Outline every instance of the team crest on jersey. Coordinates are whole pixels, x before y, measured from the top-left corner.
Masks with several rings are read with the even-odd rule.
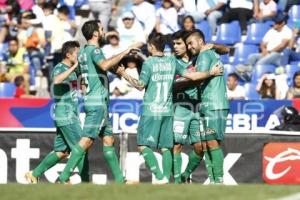
[[[96,54],[100,54],[101,53],[100,49],[95,49],[94,52]]]
[[[216,132],[216,130],[211,128],[207,128],[205,131],[205,134],[208,135],[215,134]]]

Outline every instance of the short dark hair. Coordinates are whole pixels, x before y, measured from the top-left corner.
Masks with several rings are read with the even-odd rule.
[[[149,36],[149,40],[148,43],[154,45],[157,50],[163,52],[165,48],[166,43],[165,39],[163,35],[159,33],[154,33],[156,34],[152,34]]]
[[[295,81],[296,77],[299,76],[300,76],[300,70],[296,72],[295,72],[293,76],[293,86],[295,87],[296,86]]]
[[[59,7],[57,11],[60,13],[61,13],[68,16],[70,13],[70,8],[69,10],[68,6],[64,5],[60,7]]]
[[[75,48],[79,48],[80,46],[79,42],[77,41],[69,41],[65,42],[62,46],[62,57],[63,59],[67,57],[67,53],[73,53],[73,52]]]
[[[23,76],[21,75],[16,77],[15,78],[14,82],[17,88],[18,87],[25,81],[25,80]]]
[[[48,9],[52,11],[54,11],[54,10],[56,6],[51,2],[45,2],[43,5],[43,9]]]
[[[180,39],[185,40],[186,36],[190,33],[188,31],[184,30],[180,30],[178,31],[174,33],[173,32],[172,39],[175,40]]]
[[[187,35],[185,39],[185,40],[189,37],[193,35],[194,35],[202,39],[203,41],[204,42],[205,42],[205,38],[204,34],[201,30],[197,29],[193,29],[195,30],[190,31]]]
[[[235,73],[230,73],[227,75],[227,79],[228,77],[232,77],[236,80],[238,80],[238,75]]]
[[[11,41],[16,41],[17,45],[19,42],[19,41],[17,37],[9,37],[8,40],[9,44]]]
[[[81,29],[82,33],[86,40],[90,40],[92,38],[95,31],[99,31],[99,27],[98,23],[100,23],[100,20],[92,20],[85,22],[82,27]]]

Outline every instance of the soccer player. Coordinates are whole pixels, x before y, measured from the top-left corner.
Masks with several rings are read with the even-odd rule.
[[[114,139],[112,133],[112,128],[108,120],[108,107],[109,99],[107,71],[117,65],[123,57],[131,52],[135,48],[132,47],[109,59],[105,59],[102,51],[99,47],[99,44],[104,36],[103,28],[99,20],[92,20],[84,23],[81,30],[83,35],[87,41],[87,44],[82,48],[80,50],[78,57],[80,68],[85,86],[84,106],[84,110],[86,114],[82,136],[78,144],[76,144],[69,159],[65,168],[59,177],[60,182],[67,183],[72,172],[94,142],[94,139],[99,136],[102,137],[104,157],[112,171],[116,182],[121,183],[126,182],[122,174],[114,147]]]
[[[199,108],[200,115],[204,118],[204,123],[206,146],[204,147],[205,153],[206,165],[209,175],[212,174],[213,176],[209,177],[211,183],[223,183],[223,165],[224,161],[223,152],[220,146],[221,142],[224,138],[224,136],[226,125],[226,121],[229,110],[229,106],[226,93],[226,84],[225,80],[223,76],[216,76],[205,80],[203,84],[199,87],[199,91],[201,100],[201,105]],[[205,45],[205,39],[203,33],[199,30],[195,30],[189,33],[186,39],[186,43],[190,52],[195,56],[197,56],[196,67],[196,71],[207,71],[211,69],[215,65],[220,62],[220,58],[218,54],[213,50],[208,50],[201,52],[201,48]]]
[[[47,170],[56,164],[62,159],[67,157],[79,140],[82,134],[82,130],[79,119],[78,111],[77,82],[77,76],[75,72],[78,66],[77,57],[79,50],[79,43],[76,41],[68,41],[63,44],[62,49],[62,54],[63,60],[55,66],[52,72],[52,76],[54,99],[55,104],[54,111],[54,119],[57,132],[54,143],[54,150],[50,152],[34,170],[26,173],[25,176],[26,180],[30,183],[37,183],[40,176]],[[83,157],[78,166],[80,174],[83,175],[84,169],[86,169],[84,163],[85,158]],[[88,174],[86,170],[84,176],[81,176],[83,181],[88,181]]]
[[[165,41],[161,33],[150,37],[148,44],[148,50],[151,56],[143,64],[139,80],[137,80],[126,74],[124,67],[119,67],[116,72],[123,77],[136,88],[140,90],[146,89],[144,94],[142,115],[140,118],[137,133],[138,150],[144,158],[147,166],[155,176],[157,184],[165,184],[169,182],[169,180],[172,168],[172,155],[170,150],[173,146],[173,103],[172,99],[173,83],[176,74],[179,74],[184,77],[194,80],[200,80],[208,78],[214,75],[218,75],[222,73],[222,69],[216,66],[215,68],[210,71],[204,72],[190,72],[182,68],[176,68],[176,61],[173,56],[164,56]],[[151,148],[157,148],[161,150],[162,154],[162,161],[163,173],[159,168],[157,160]]]
[[[190,176],[199,164],[203,157],[203,152],[200,134],[200,123],[202,127],[198,110],[198,108],[200,101],[197,87],[202,83],[198,81],[195,82],[191,81],[182,81],[180,76],[176,74],[176,81],[174,87],[173,100],[175,108],[174,117],[174,137],[173,160],[173,171],[175,183],[188,182]],[[195,70],[192,55],[187,51],[187,47],[185,43],[185,38],[189,32],[182,30],[173,33],[173,46],[178,66],[184,69]],[[188,141],[194,148],[189,155],[189,160],[185,171],[181,174],[182,161],[181,152],[183,146]],[[222,45],[215,45],[207,44],[200,50],[204,51],[213,48],[220,54],[225,54],[229,52],[229,48]]]

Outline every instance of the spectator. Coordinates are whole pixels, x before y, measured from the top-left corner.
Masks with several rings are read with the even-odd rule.
[[[30,59],[36,71],[40,71],[38,72],[41,73],[43,58],[43,52],[39,49],[43,49],[45,46],[45,34],[43,29],[38,27],[33,26],[32,21],[33,17],[35,17],[32,13],[28,12],[24,12],[22,15],[21,20],[21,28],[18,35],[18,38],[20,42],[20,46],[25,47],[27,51],[29,54]]]
[[[77,29],[77,25],[76,25],[75,21],[69,19],[70,11],[68,7],[69,6],[64,5],[64,6],[59,7],[57,11],[58,11],[57,16],[60,20],[63,28],[64,28],[65,36],[63,37],[67,40],[71,40],[75,35]],[[68,38],[70,39],[67,39]]]
[[[112,9],[113,1],[111,0],[89,0],[89,6],[91,11],[94,18],[101,21],[101,23],[105,31],[109,30],[108,29],[108,26],[110,19]]]
[[[106,37],[109,44],[103,46],[103,52],[106,58],[109,58],[113,56],[118,54],[127,49],[127,47],[121,44],[120,45],[120,40],[119,33],[116,31],[112,31],[107,33],[106,32]]]
[[[146,42],[146,39],[144,34],[143,33],[143,29],[141,25],[134,17],[133,13],[131,12],[126,12],[122,15],[121,19],[122,18],[118,25],[117,31],[119,32],[120,37],[120,41],[126,48],[134,44],[139,43],[138,47],[142,47]]]
[[[14,81],[15,83],[16,88],[14,96],[16,98],[31,98],[35,96],[32,95],[26,94],[26,87],[25,80],[23,76],[17,76]]]
[[[238,85],[238,76],[234,73],[229,73],[227,77],[227,96],[229,100],[238,99],[244,99],[246,98],[246,94],[244,86]]]
[[[173,2],[172,4],[171,0],[163,0],[162,3],[162,7],[157,10],[156,15],[156,32],[166,35],[171,34],[177,31],[178,31],[179,27],[178,26],[178,18],[177,20],[178,15],[176,10],[173,6]]]
[[[41,24],[43,21],[45,16],[43,11],[43,7],[46,1],[47,0],[36,0],[36,4],[34,6],[33,4],[32,11],[35,14],[36,18],[34,21],[35,24]]]
[[[143,28],[143,29],[147,39],[148,37],[153,30],[156,22],[155,9],[154,5],[151,4],[144,0],[132,0],[133,4],[132,9],[132,11],[135,16],[136,20],[140,22]]]
[[[260,94],[262,100],[263,99],[280,99],[280,95],[276,87],[275,76],[274,74],[267,73],[263,75],[259,81],[256,87],[256,91]]]
[[[182,24],[183,25],[182,29],[187,31],[191,31],[195,29],[195,22],[193,17],[189,15],[187,17],[186,15],[183,19]]]
[[[31,10],[34,4],[34,1],[32,0],[17,0],[17,2],[18,2],[20,6],[23,11],[27,11]]]
[[[257,21],[261,22],[264,22],[268,20],[270,20],[276,15],[277,9],[277,3],[272,0],[264,0],[260,2],[259,7],[259,12],[253,15],[255,16],[253,16]]]
[[[30,63],[28,55],[25,48],[21,47],[20,49],[19,47],[19,43],[17,38],[11,38],[9,41],[9,47],[8,52],[3,52],[1,63],[6,67],[7,71],[5,75],[6,80],[10,82],[14,82],[16,76],[22,75],[25,79],[26,91],[28,91],[29,85],[29,65]]]
[[[294,74],[293,79],[293,87],[289,88],[289,89],[286,96],[287,99],[300,98],[300,71],[298,71]]]
[[[283,55],[281,61],[281,65],[283,65],[284,66],[293,61],[297,61],[300,62],[300,39],[299,35],[300,31],[300,26],[298,27],[296,27],[293,29],[292,38],[289,43],[288,47],[283,51]]]
[[[292,30],[287,26],[286,25],[286,16],[282,14],[278,14],[274,19],[274,23],[273,28],[268,31],[263,38],[263,40],[261,44],[260,43],[261,53],[259,53],[251,54],[248,58],[248,62],[252,67],[256,64],[272,64],[277,66],[280,65],[281,53],[288,45],[289,41],[292,37]]]
[[[229,9],[228,11],[224,13],[223,17],[221,19],[221,23],[228,23],[234,20],[238,20],[240,25],[241,29],[243,35],[246,35],[247,31],[247,21],[252,18],[253,14],[253,9],[255,9],[254,7],[253,0],[231,0],[229,5]]]
[[[284,10],[286,13],[287,13],[292,6],[296,5],[300,5],[300,1],[298,0],[287,0],[286,6]]]

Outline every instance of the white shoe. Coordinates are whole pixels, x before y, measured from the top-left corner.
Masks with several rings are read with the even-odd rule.
[[[159,180],[156,179],[154,183],[153,184],[159,185],[168,184],[169,182],[169,181],[165,176],[163,179]]]

